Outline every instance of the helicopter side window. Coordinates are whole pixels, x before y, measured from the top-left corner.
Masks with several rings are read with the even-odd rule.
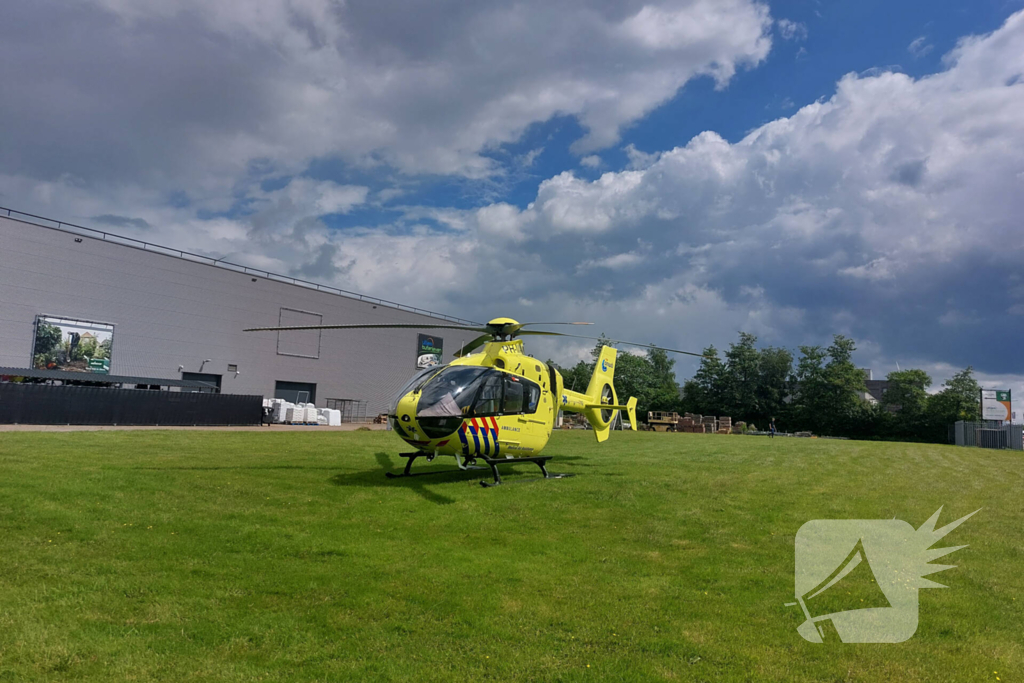
[[[528,414],[532,414],[536,413],[539,404],[540,394],[540,387],[532,382],[526,382],[525,385],[524,408],[525,408],[524,412]]]
[[[500,373],[494,373],[483,380],[473,406],[473,416],[481,416],[496,415],[501,413],[503,379]]]
[[[522,382],[518,378],[512,377],[505,377],[505,384],[504,407],[504,414],[518,414],[523,412],[524,387]]]

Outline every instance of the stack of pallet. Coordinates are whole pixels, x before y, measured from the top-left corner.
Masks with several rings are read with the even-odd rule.
[[[706,433],[715,433],[717,430],[717,421],[716,417],[712,416],[703,416],[702,421]]]
[[[721,416],[718,420],[718,425],[717,434],[730,434],[732,431],[732,422],[731,417],[725,416]]]
[[[684,413],[684,417],[680,419],[677,428],[678,431],[689,433],[705,433],[706,429],[703,423],[703,416],[690,413]]]
[[[741,434],[745,431],[746,423],[743,421],[737,421],[733,426],[733,434]]]

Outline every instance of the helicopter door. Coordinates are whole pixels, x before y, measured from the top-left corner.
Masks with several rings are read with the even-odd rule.
[[[473,415],[477,417],[501,415],[503,382],[502,373],[494,372],[483,380],[473,405]]]
[[[523,383],[510,377],[505,379],[504,414],[508,415],[513,414],[520,414],[523,412],[524,398],[524,388]]]

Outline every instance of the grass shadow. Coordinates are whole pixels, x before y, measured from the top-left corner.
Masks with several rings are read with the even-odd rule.
[[[181,471],[206,471],[231,470],[336,470],[336,467],[331,467],[288,465],[255,465],[251,466],[171,466],[167,467],[147,466],[143,466],[131,468],[136,470]]]
[[[435,492],[426,487],[427,483],[420,478],[389,479],[385,476],[386,472],[395,471],[395,466],[388,454],[383,452],[374,454],[380,469],[344,474],[337,474],[329,479],[330,483],[337,486],[378,487],[386,486],[391,487],[398,486],[410,489],[429,502],[439,505],[448,505],[454,503],[455,499]],[[475,471],[462,472],[456,471],[439,475],[433,479],[433,483],[442,483],[468,481],[479,478],[479,472]]]
[[[483,479],[491,480],[491,473],[486,470],[461,471],[452,469],[451,465],[437,467],[439,473],[428,479],[424,477],[415,477],[390,479],[385,476],[386,472],[397,472],[404,468],[404,463],[396,467],[389,454],[379,451],[375,456],[379,469],[335,475],[329,479],[330,483],[337,486],[372,487],[393,487],[397,486],[409,488],[430,502],[441,505],[455,503],[454,499],[431,490],[427,485],[434,484],[461,483],[474,484]],[[512,475],[511,481],[515,480],[520,472],[514,472],[506,466],[501,469],[503,478]],[[558,457],[554,462],[563,462],[583,460],[580,456]],[[421,472],[431,472],[430,466],[414,468]],[[536,467],[530,463],[520,463],[532,467]],[[586,467],[590,465],[577,465]]]

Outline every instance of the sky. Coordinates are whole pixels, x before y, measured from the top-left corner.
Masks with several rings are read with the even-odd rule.
[[[474,320],[587,320],[596,334],[683,349],[726,348],[743,330],[774,346],[827,345],[836,332],[856,339],[855,360],[879,378],[899,366],[924,368],[939,383],[969,364],[986,387],[1024,390],[1024,0],[931,1],[563,0],[398,2],[391,0],[86,0],[76,4],[38,0],[7,7],[0,36],[0,205],[81,224]],[[530,352],[568,364],[589,354],[587,341],[530,341]],[[681,380],[693,374],[696,359],[680,356],[676,371]]]

